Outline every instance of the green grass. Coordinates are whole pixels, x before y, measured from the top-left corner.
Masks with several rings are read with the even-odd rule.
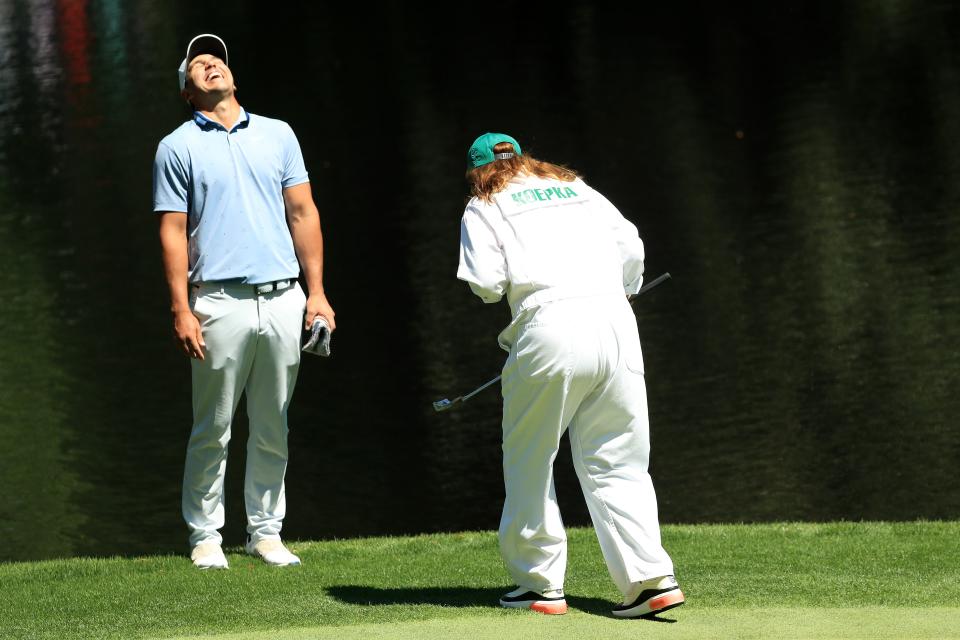
[[[162,556],[137,558],[77,559],[0,565],[0,638],[186,638],[218,636],[218,640],[337,638],[551,638],[960,638],[960,522],[664,526],[664,543],[674,558],[687,604],[664,615],[662,622],[616,620],[608,612],[617,599],[591,529],[571,529],[566,591],[572,612],[558,618],[497,608],[496,599],[509,585],[498,554],[495,535],[490,532],[291,543],[305,563],[300,568],[273,569],[239,553],[229,554],[230,571],[200,572],[184,557]]]

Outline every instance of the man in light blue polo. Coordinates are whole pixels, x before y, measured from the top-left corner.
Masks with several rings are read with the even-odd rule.
[[[224,524],[223,486],[231,422],[242,392],[246,394],[250,428],[244,489],[248,531],[247,552],[279,567],[301,563],[281,542],[280,531],[285,511],[284,479],[287,462],[287,415],[299,367],[301,327],[309,327],[319,315],[334,329],[334,315],[323,289],[323,244],[320,222],[297,139],[287,123],[246,112],[238,103],[224,41],[212,34],[203,34],[191,39],[178,72],[181,94],[194,109],[193,117],[159,142],[154,165],[153,210],[159,215],[163,263],[170,294],[175,339],[192,364],[193,425],[187,449],[181,508],[190,533],[191,559],[198,568],[228,568],[219,530]],[[309,296],[297,284],[301,266]]]

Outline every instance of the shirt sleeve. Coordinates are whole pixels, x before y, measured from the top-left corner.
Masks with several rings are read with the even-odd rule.
[[[643,282],[645,251],[636,226],[624,217],[620,212],[605,196],[594,190],[598,205],[603,209],[618,247],[622,266],[622,280],[625,293],[629,295],[636,294]]]
[[[181,159],[171,147],[165,143],[161,141],[156,152],[153,170],[153,212],[189,212],[189,179],[188,172]]]
[[[486,303],[495,303],[501,299],[508,284],[506,261],[498,240],[493,230],[477,211],[469,207],[461,220],[460,257],[457,277],[469,284],[473,292]]]
[[[293,129],[286,125],[287,134],[284,138],[283,161],[283,171],[281,181],[282,188],[287,188],[310,181],[306,170],[300,146]]]

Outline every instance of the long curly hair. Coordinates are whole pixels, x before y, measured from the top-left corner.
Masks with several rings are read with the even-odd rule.
[[[466,179],[470,187],[470,194],[490,204],[494,194],[504,190],[511,179],[518,175],[531,175],[543,178],[551,178],[570,183],[579,177],[577,173],[567,167],[539,160],[525,153],[505,159],[495,160],[479,167],[470,168],[466,173]],[[500,142],[493,147],[493,153],[516,153],[513,144],[509,142]]]

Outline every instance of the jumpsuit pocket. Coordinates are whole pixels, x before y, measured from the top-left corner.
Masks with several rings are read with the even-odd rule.
[[[642,360],[642,359],[633,360],[627,359],[625,362],[625,367],[631,372],[635,374],[641,375],[645,374],[644,366]]]
[[[640,347],[639,343],[634,346],[625,354],[624,361],[624,365],[627,370],[635,374],[644,375],[645,371],[641,347]]]
[[[521,326],[515,347],[516,353],[516,360],[520,374],[527,378],[549,378],[560,375],[568,375],[570,371],[570,349],[569,336],[557,327],[537,322],[532,322]]]

